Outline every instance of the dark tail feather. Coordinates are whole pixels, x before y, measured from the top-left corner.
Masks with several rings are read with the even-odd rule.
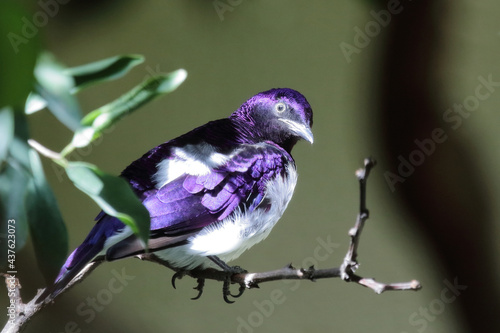
[[[71,283],[75,278],[80,279],[95,268],[104,258],[96,258],[96,257],[102,249],[103,241],[90,245],[85,242],[73,251],[67,259],[53,285],[46,288],[36,301],[36,303],[40,303],[45,300],[49,302],[51,301],[72,283]]]
[[[124,227],[121,221],[102,212],[97,217],[98,222],[87,236],[83,243],[79,247],[75,249],[67,259],[53,285],[46,288],[41,295],[37,298],[36,303],[47,302],[51,301],[64,290],[68,287],[68,284],[72,285],[75,279],[78,280],[95,268],[100,263],[105,259],[102,257],[97,257],[102,250],[107,239],[117,231]]]
[[[90,272],[98,266],[103,260],[97,258],[92,260],[96,255],[89,253],[88,258],[82,258],[82,260],[73,266],[68,269],[66,264],[63,267],[58,277],[52,286],[47,287],[39,297],[37,298],[36,303],[40,303],[45,301],[50,302],[69,286],[67,285],[73,285],[72,281],[75,279],[79,280]],[[66,263],[70,263],[70,259],[75,253],[78,249],[76,249],[68,259]]]

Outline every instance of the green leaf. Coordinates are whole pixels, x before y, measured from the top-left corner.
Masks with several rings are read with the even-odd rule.
[[[82,162],[69,162],[66,171],[68,176],[79,189],[90,197],[109,215],[116,217],[131,228],[146,245],[149,238],[150,224],[150,218],[148,210],[142,204],[132,190],[129,184],[122,178],[108,174],[100,170],[94,165]]]
[[[21,250],[25,245],[29,233],[28,228],[26,209],[26,202],[27,190],[31,175],[29,164],[29,148],[26,143],[25,138],[26,125],[24,121],[24,114],[20,113],[15,113],[15,135],[10,144],[9,153],[5,162],[0,166],[0,232],[0,243],[4,244],[4,238],[8,234],[7,223],[8,220],[15,220],[15,252]],[[0,250],[0,265],[2,269],[6,266],[7,252],[3,246]]]
[[[29,115],[39,111],[47,107],[47,101],[46,101],[39,95],[34,92],[31,92],[28,96],[25,106],[25,114]]]
[[[187,77],[187,73],[183,68],[168,74],[152,77],[145,81],[114,101],[95,110],[86,115],[82,120],[83,128],[76,132],[73,138],[72,145],[75,147],[82,147],[86,146],[101,135],[103,130],[115,124],[118,120],[139,108],[141,106],[157,97],[175,90]]]
[[[130,71],[134,67],[145,61],[142,55],[122,55],[120,56],[116,56],[76,67],[65,69],[64,73],[73,77],[74,78],[75,86],[72,92],[75,93],[93,84],[120,78]]]
[[[69,91],[74,94],[91,85],[106,81],[117,79],[123,76],[131,70],[134,67],[144,61],[144,58],[140,55],[124,55],[113,57],[76,67],[62,69],[62,73],[73,78],[72,88]],[[32,92],[28,97],[26,104],[25,113],[27,114],[31,114],[41,110],[47,106],[47,102],[39,95]]]
[[[0,164],[6,160],[11,143],[13,139],[14,133],[14,116],[12,108],[8,107],[4,107],[6,108],[0,109]]]
[[[2,65],[0,80],[0,108],[9,105],[14,107],[14,111],[22,110],[27,96],[32,89],[34,80],[33,71],[39,49],[39,41],[38,30],[35,26],[29,27],[25,24],[26,17],[33,17],[23,7],[21,3],[16,0],[1,0],[0,5],[0,57]]]
[[[21,250],[25,245],[28,234],[28,228],[25,201],[29,179],[29,175],[21,164],[13,158],[8,158],[7,162],[3,167],[0,173],[0,215],[2,227],[0,231],[0,238],[3,238],[7,233],[7,221],[11,219],[15,220],[16,251]],[[0,264],[3,268],[5,264],[4,257],[6,250],[2,246],[0,256],[1,259]],[[4,239],[0,242],[4,244]]]
[[[28,185],[28,190],[26,203],[30,232],[39,268],[44,276],[47,283],[52,283],[57,275],[60,268],[63,264],[68,250],[68,234],[56,200],[52,190],[46,180],[42,164],[38,153],[34,150],[30,148],[29,155],[31,166],[32,176]]]
[[[80,122],[82,117],[79,105],[76,99],[70,92],[74,87],[74,81],[71,76],[64,74],[64,67],[59,64],[54,60],[53,56],[47,53],[42,53],[39,58],[35,70],[35,76],[38,82],[35,86],[35,91],[42,99],[46,101],[47,106],[57,119],[74,132],[81,127]]]
[[[29,134],[28,126],[26,116],[24,113],[20,112],[14,114],[14,137],[10,144],[9,151],[9,156],[19,163],[25,171],[29,174],[30,172],[29,147],[27,143],[28,138]]]

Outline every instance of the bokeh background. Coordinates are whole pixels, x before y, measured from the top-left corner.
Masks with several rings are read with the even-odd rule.
[[[500,96],[500,43],[499,2],[491,0],[479,1],[261,1],[257,0],[185,1],[72,1],[58,5],[58,11],[38,33],[44,47],[66,65],[74,66],[119,54],[134,53],[146,55],[146,62],[118,81],[87,90],[79,95],[82,109],[89,111],[112,100],[148,76],[185,67],[189,77],[177,91],[151,103],[124,120],[94,146],[71,155],[74,160],[86,160],[116,174],[149,149],[210,120],[227,116],[254,93],[276,87],[291,87],[305,94],[314,109],[314,146],[301,142],[293,151],[300,175],[296,193],[287,211],[269,237],[234,263],[254,272],[279,268],[292,261],[297,266],[331,267],[340,265],[349,241],[347,234],[355,219],[358,206],[358,186],[354,174],[365,156],[374,156],[379,162],[368,183],[368,204],[371,216],[361,238],[359,274],[387,282],[419,280],[425,288],[417,292],[388,292],[378,296],[370,290],[335,279],[296,283],[274,282],[249,291],[232,306],[223,302],[220,283],[208,282],[202,299],[193,302],[195,281],[188,278],[178,281],[177,291],[170,286],[171,271],[159,266],[131,259],[101,265],[89,277],[35,317],[25,332],[421,332],[455,332],[494,331],[499,326],[498,245],[500,209],[496,202],[499,192],[500,143],[498,139]],[[49,161],[43,160],[47,176],[53,186],[68,228],[71,250],[80,244],[92,225],[99,208],[75,188]],[[48,147],[60,151],[71,138],[71,133],[46,111],[29,116],[32,137]],[[25,299],[29,299],[44,283],[29,245],[16,256]],[[32,13],[43,10],[39,3],[24,1]],[[414,161],[413,171],[400,166],[402,160]],[[437,128],[442,142],[429,144]],[[1,292],[0,307],[4,309],[9,299]],[[124,273],[129,278],[117,283],[114,275]],[[415,140],[428,143],[426,155]]]

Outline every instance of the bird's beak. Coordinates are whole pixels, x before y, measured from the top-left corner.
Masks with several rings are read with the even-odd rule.
[[[313,134],[309,126],[306,125],[301,123],[297,123],[297,122],[287,119],[282,119],[280,118],[279,120],[287,124],[292,132],[297,135],[304,139],[312,144],[313,144],[314,139]]]

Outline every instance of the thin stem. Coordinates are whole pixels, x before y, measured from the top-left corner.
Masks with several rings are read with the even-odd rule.
[[[75,148],[72,143],[70,143],[61,151],[60,155],[63,157],[65,157],[74,151]]]
[[[67,166],[68,162],[64,157],[63,155],[53,151],[47,148],[35,140],[29,138],[28,143],[33,149],[34,149],[42,155],[52,160],[63,167]]]
[[[364,168],[359,169],[355,172],[359,182],[360,196],[360,207],[355,226],[348,231],[351,238],[350,244],[342,265],[341,268],[341,278],[347,281],[351,281],[351,275],[355,272],[359,265],[357,262],[357,251],[361,234],[365,223],[369,216],[369,212],[366,205],[366,193],[367,179],[372,168],[376,165],[376,161],[371,158],[366,158],[364,161]]]

